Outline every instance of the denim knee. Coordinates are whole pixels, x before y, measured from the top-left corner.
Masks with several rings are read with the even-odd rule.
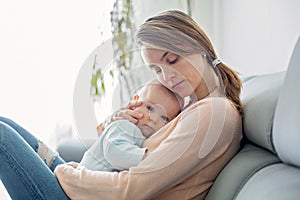
[[[12,121],[11,119],[1,116],[0,117],[0,122],[3,122],[7,124]]]
[[[4,136],[4,134],[6,134],[7,133],[9,128],[12,128],[10,127],[5,123],[1,121],[0,122],[0,141],[2,144],[2,140]]]

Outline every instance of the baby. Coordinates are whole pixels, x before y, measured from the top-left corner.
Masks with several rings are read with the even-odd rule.
[[[140,112],[145,116],[135,124],[134,124],[127,120],[118,120],[113,122],[107,127],[105,129],[98,140],[85,153],[79,165],[80,166],[84,166],[90,170],[105,171],[117,171],[129,169],[130,167],[135,166],[142,160],[147,149],[141,147],[144,140],[157,131],[167,123],[177,116],[181,109],[182,102],[168,89],[156,81],[151,81],[140,90],[139,95],[135,95],[135,100],[140,99],[143,103],[141,106],[134,108]]]

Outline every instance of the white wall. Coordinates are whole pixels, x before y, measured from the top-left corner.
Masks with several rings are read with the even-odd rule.
[[[294,46],[300,34],[300,11],[299,13],[300,4],[300,0],[225,0],[227,1],[215,0],[211,1],[205,0],[193,0],[194,9],[193,14],[196,19],[208,34],[214,43],[219,56],[222,60],[243,74],[258,74],[267,73],[285,70],[287,66]]]
[[[47,141],[54,132],[57,121],[72,120],[72,98],[75,79],[82,64],[89,54],[100,44],[101,36],[101,31],[106,28],[101,20],[109,21],[109,19],[103,19],[103,12],[100,10],[107,7],[105,0],[80,1],[64,0],[51,0],[46,1],[34,0],[12,0],[1,2],[0,11],[0,29],[1,27],[0,43],[0,115],[9,117],[15,120],[39,137]]]
[[[170,9],[179,9],[185,11],[186,11],[187,7],[187,1],[185,0],[133,0],[134,2],[135,7],[135,11],[137,18],[137,24],[139,25],[149,17],[154,15],[165,10]]]

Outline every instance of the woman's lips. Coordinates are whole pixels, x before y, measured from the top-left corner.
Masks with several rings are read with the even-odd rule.
[[[185,81],[183,80],[171,86],[172,89],[175,90]]]

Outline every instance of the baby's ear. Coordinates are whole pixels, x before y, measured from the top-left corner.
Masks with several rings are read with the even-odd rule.
[[[136,95],[133,95],[133,100],[137,101],[139,99],[139,95],[138,94],[134,94]]]

